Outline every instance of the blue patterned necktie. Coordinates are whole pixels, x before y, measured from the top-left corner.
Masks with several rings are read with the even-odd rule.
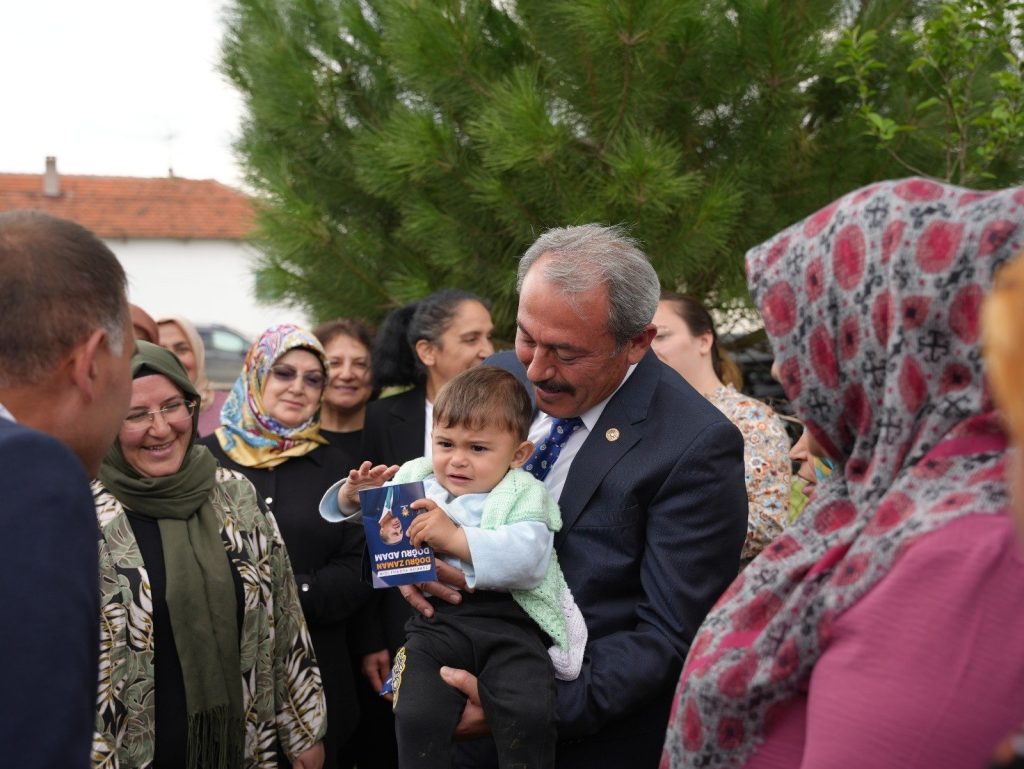
[[[579,416],[570,418],[556,418],[552,420],[551,428],[547,438],[536,447],[533,454],[522,468],[540,480],[544,479],[557,459],[561,450],[571,435],[584,424]]]

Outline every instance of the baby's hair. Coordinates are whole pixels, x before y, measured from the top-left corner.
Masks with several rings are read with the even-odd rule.
[[[433,425],[447,428],[456,427],[478,430],[488,426],[507,430],[520,441],[527,440],[533,417],[533,407],[525,387],[514,375],[500,368],[489,366],[477,366],[456,376],[442,387],[435,400],[433,414]]]

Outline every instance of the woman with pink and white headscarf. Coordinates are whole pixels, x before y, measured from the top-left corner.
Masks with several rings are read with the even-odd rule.
[[[983,767],[995,743],[1018,724],[1024,708],[1024,565],[1008,514],[1004,474],[1006,439],[984,385],[979,339],[979,307],[998,267],[1024,246],[1024,189],[978,193],[921,179],[881,183],[852,193],[748,252],[747,277],[780,366],[783,386],[802,422],[841,469],[820,485],[800,520],[773,543],[739,576],[709,615],[690,649],[671,715],[662,767]]]

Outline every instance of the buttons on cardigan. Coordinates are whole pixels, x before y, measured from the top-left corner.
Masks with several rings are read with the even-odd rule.
[[[269,496],[265,498],[265,502],[267,506],[270,506],[273,502],[273,497]]]
[[[308,583],[302,583],[300,586],[301,591],[305,593],[305,592],[309,592],[310,586]]]

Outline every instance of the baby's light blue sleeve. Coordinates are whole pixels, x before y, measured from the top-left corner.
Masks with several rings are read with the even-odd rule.
[[[552,553],[554,535],[544,523],[536,521],[523,521],[488,530],[474,527],[464,527],[473,565],[474,578],[472,582],[467,578],[467,585],[477,589],[526,590],[537,587],[544,579]]]
[[[354,513],[347,515],[340,510],[338,503],[338,494],[339,490],[346,479],[341,479],[330,487],[323,496],[318,507],[321,517],[328,522],[335,523],[346,521],[356,522],[361,520],[362,515],[361,510],[356,510]]]

